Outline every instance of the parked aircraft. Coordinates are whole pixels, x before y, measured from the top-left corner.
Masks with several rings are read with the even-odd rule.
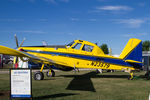
[[[130,73],[130,75],[129,79],[133,79],[133,70],[137,70],[142,68],[142,41],[134,38],[130,39],[122,52],[119,57],[115,57],[104,54],[100,47],[93,43],[87,41],[81,40],[75,40],[67,45],[61,46],[22,46],[22,42],[20,46],[18,46],[18,41],[16,37],[16,43],[18,48],[17,50],[9,48],[4,46],[0,46],[0,54],[12,55],[15,56],[19,57],[24,61],[32,60],[33,62],[42,63],[41,70],[35,73],[34,75],[34,79],[37,80],[42,80],[44,79],[44,75],[42,71],[43,71],[44,65],[48,65],[50,68],[47,73],[47,76],[51,77],[55,75],[53,68],[54,67],[64,71],[69,71],[77,68],[81,68],[100,69],[105,69],[120,70],[124,70]],[[24,57],[28,58],[29,59],[24,59]]]

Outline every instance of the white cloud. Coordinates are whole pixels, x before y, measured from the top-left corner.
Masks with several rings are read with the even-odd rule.
[[[41,0],[41,1],[54,4],[57,4],[57,2],[62,2],[67,3],[71,0]],[[33,3],[39,0],[10,0],[16,2],[23,1],[27,1]]]
[[[46,2],[56,4],[56,0],[43,0]]]
[[[0,19],[0,22],[16,22],[25,21],[22,19],[11,19],[7,18],[9,19]]]
[[[124,24],[131,28],[137,28],[141,26],[142,24],[146,22],[146,20],[144,19],[116,19],[118,20],[113,20],[116,22],[122,24]]]
[[[136,35],[141,36],[145,36],[149,34],[145,33],[139,33]]]
[[[38,21],[43,22],[48,22],[48,19],[42,18],[44,19],[38,19]]]
[[[79,19],[77,18],[73,18],[73,17],[69,19],[72,21],[79,21]]]
[[[142,2],[138,4],[140,7],[143,7],[147,4],[144,2]]]
[[[111,1],[109,0],[98,0],[96,1],[104,2]]]
[[[0,31],[0,32],[13,33],[17,33],[20,34],[18,33],[22,34],[20,33],[33,34],[46,34],[47,32],[40,30],[10,30],[8,31]]]
[[[90,19],[88,20],[93,22],[97,21],[97,19]]]
[[[54,4],[57,4],[57,2],[63,2],[67,3],[71,0],[43,0],[46,2]]]
[[[40,30],[25,30],[23,31],[16,31],[14,32],[23,33],[30,33],[33,34],[31,33],[40,34],[48,33]]]
[[[61,0],[59,1],[68,3],[70,0]]]
[[[121,36],[126,37],[134,37],[136,35],[132,34],[124,34]]]
[[[126,11],[134,9],[133,8],[126,6],[102,6],[100,7],[96,7],[97,10],[101,10],[112,11]]]
[[[36,1],[37,0],[10,0],[16,2],[23,1],[27,1],[32,2],[32,3]]]
[[[29,0],[29,2],[35,2],[35,0]]]
[[[73,36],[75,34],[73,33],[67,33],[68,35]]]
[[[129,38],[139,37],[146,36],[149,34],[145,33],[133,33],[135,34],[131,33],[129,34],[128,32],[128,34],[124,34],[121,36]]]

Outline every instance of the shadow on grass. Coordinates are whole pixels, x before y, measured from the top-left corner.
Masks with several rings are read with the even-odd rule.
[[[137,77],[135,78],[138,79],[150,80],[150,76],[141,75]]]
[[[55,80],[55,78],[51,78],[42,80],[43,81],[51,80]]]
[[[1,93],[0,92],[0,96],[3,96],[5,94]]]
[[[7,97],[10,95],[10,91],[1,91],[0,93],[0,97],[4,97],[2,96]]]
[[[35,100],[39,100],[51,98],[55,98],[68,96],[74,95],[78,95],[77,94],[71,93],[58,93],[60,94],[56,94],[43,96],[34,97],[33,99]]]
[[[95,72],[91,72],[81,75],[62,75],[60,76],[67,77],[74,77],[74,78],[69,84],[66,89],[69,90],[74,90],[87,91],[96,92],[96,91],[91,80],[91,78],[128,78],[129,75],[97,75],[97,73]]]

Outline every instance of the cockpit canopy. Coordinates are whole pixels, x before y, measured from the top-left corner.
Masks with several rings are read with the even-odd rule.
[[[94,54],[104,54],[102,50],[101,51],[101,47],[100,49],[96,44],[86,41],[80,40],[75,40],[73,41],[67,45],[66,44],[67,48],[79,50],[93,53]]]

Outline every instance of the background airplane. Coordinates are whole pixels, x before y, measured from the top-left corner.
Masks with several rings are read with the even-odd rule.
[[[34,79],[37,80],[42,80],[44,79],[44,75],[42,71],[43,71],[44,65],[46,65],[50,67],[46,75],[50,77],[55,76],[55,72],[52,69],[55,67],[61,70],[65,71],[69,71],[78,68],[84,68],[103,69],[123,70],[124,70],[130,73],[130,75],[129,79],[133,79],[133,70],[141,69],[142,67],[142,41],[134,38],[130,39],[122,52],[119,57],[115,57],[107,55],[105,55],[103,51],[95,44],[87,41],[81,40],[75,40],[67,45],[59,47],[58,45],[57,47],[51,46],[23,46],[22,47],[23,41],[19,47],[17,37],[16,39],[16,43],[18,48],[17,50],[9,48],[4,46],[0,46],[0,54],[3,54],[16,56],[21,58],[21,60],[25,62],[30,60],[34,62],[41,63],[42,63],[41,70],[35,73],[34,75]]]

